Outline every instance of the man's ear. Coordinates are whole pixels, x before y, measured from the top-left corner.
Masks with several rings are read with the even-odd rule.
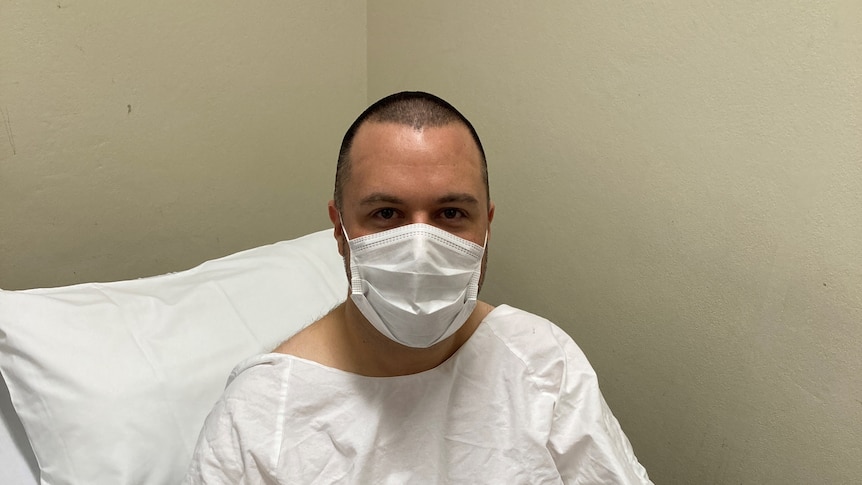
[[[330,200],[328,204],[328,211],[329,217],[333,225],[334,232],[333,234],[338,243],[339,254],[343,257],[344,255],[344,237],[342,224],[340,214],[335,204],[335,200]]]

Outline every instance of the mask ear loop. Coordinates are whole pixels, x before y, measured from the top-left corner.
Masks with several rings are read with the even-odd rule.
[[[482,262],[484,258],[484,255],[487,249],[487,244],[489,231],[486,230],[486,233],[482,247],[482,254],[480,257],[467,288],[467,291],[465,295],[465,301],[477,301],[478,299],[479,282],[481,278],[482,268]]]
[[[350,242],[350,238],[349,238],[343,223],[343,217],[341,213],[339,211],[339,221],[342,231],[342,233],[345,238],[346,242],[349,244]],[[486,234],[486,238],[487,240],[487,236]]]
[[[351,280],[350,290],[352,294],[363,294],[363,288],[362,279],[359,273],[358,267],[355,262],[354,253],[353,249],[350,246],[351,241],[343,224],[343,217],[339,211],[339,220],[343,235],[348,246],[349,254],[349,261]]]

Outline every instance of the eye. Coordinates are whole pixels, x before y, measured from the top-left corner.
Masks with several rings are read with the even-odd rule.
[[[391,208],[384,208],[375,212],[375,216],[382,219],[388,220],[392,218],[396,215],[395,210]]]
[[[452,220],[464,217],[466,216],[462,210],[454,208],[446,208],[441,211],[441,214],[444,219]]]

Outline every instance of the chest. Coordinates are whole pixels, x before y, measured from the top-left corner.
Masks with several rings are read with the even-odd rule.
[[[322,386],[318,380],[313,389],[303,389],[287,407],[287,418],[281,431],[273,466],[282,470],[279,476],[294,476],[297,482],[306,483],[310,477],[349,477],[346,483],[417,483],[474,482],[481,476],[480,482],[513,483],[555,483],[558,478],[554,464],[546,446],[553,420],[554,396],[535,385],[528,369],[522,362],[489,353],[480,361],[465,359],[447,369],[439,369],[435,372],[391,380],[360,380],[346,387],[344,381]],[[302,476],[296,477],[296,470],[302,470]]]

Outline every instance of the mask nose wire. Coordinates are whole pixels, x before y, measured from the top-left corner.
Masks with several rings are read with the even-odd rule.
[[[347,243],[350,243],[350,238],[345,228],[343,221],[343,215],[339,210],[339,222],[342,229],[342,233],[344,236]],[[490,230],[487,228],[482,246],[484,252],[487,248],[487,243]]]

